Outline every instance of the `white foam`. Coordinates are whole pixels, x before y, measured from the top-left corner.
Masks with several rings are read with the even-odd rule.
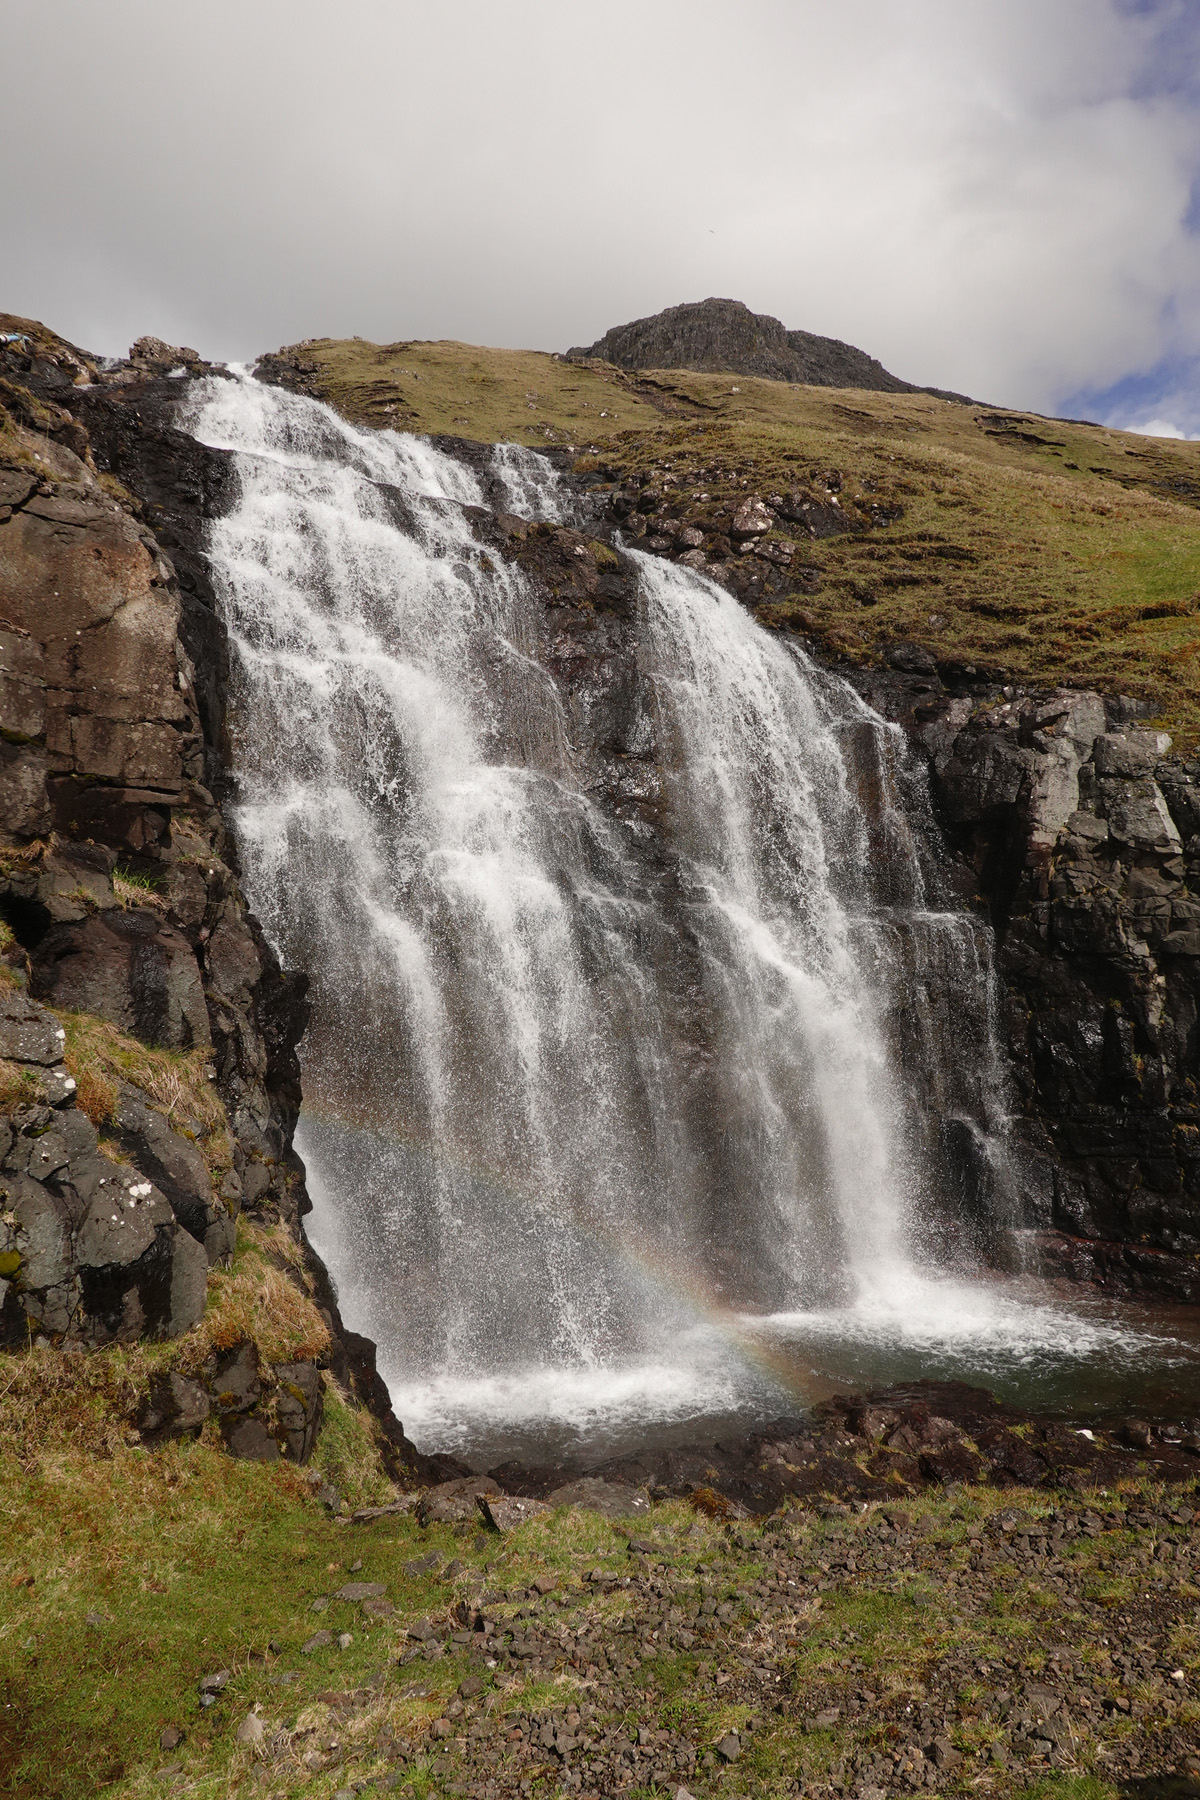
[[[585,1442],[619,1438],[730,1410],[738,1405],[747,1387],[745,1375],[733,1363],[722,1366],[714,1357],[714,1346],[696,1343],[696,1362],[659,1362],[589,1369],[535,1365],[498,1375],[465,1378],[448,1376],[426,1382],[411,1382],[395,1371],[384,1370],[394,1408],[411,1439],[423,1450],[450,1451],[505,1436],[535,1442],[547,1436],[573,1436]]]
[[[1153,1350],[1160,1359],[1177,1343],[1169,1334],[1153,1332],[1123,1321],[1113,1310],[1108,1315],[1082,1297],[1076,1306],[1024,1297],[983,1275],[970,1281],[931,1272],[908,1276],[861,1298],[855,1305],[823,1310],[787,1312],[743,1321],[747,1331],[796,1343],[836,1340],[902,1352],[911,1351],[975,1363],[998,1359],[1010,1362],[1083,1362]]]

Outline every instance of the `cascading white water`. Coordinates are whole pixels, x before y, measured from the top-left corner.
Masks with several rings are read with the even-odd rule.
[[[203,442],[237,451],[240,501],[212,530],[212,565],[235,657],[231,713],[239,836],[250,899],[284,964],[310,972],[314,1017],[302,1049],[306,1103],[300,1140],[317,1206],[316,1229],[352,1323],[375,1338],[403,1418],[431,1448],[476,1429],[480,1413],[551,1411],[580,1423],[635,1394],[656,1415],[736,1406],[747,1364],[738,1312],[896,1318],[929,1303],[922,1258],[939,1120],[955,1114],[987,1134],[990,978],[980,925],[929,900],[895,792],[898,737],[849,690],[763,630],[722,590],[689,570],[640,555],[639,688],[623,746],[657,824],[601,803],[550,664],[542,601],[518,570],[480,549],[465,509],[483,501],[471,471],[418,439],[351,429],[326,407],[243,378],[197,384],[188,421]],[[555,518],[563,490],[543,458],[502,446],[491,469],[509,512]],[[960,984],[937,1022],[937,992]]]

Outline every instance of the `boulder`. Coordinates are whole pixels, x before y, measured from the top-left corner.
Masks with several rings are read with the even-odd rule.
[[[229,1453],[237,1459],[261,1462],[271,1462],[279,1460],[280,1448],[262,1421],[256,1418],[247,1418],[239,1421],[227,1435],[226,1442]]]
[[[650,1512],[650,1496],[646,1490],[629,1484],[585,1477],[554,1489],[545,1497],[549,1507],[577,1507],[593,1511],[608,1519],[620,1519]]]
[[[477,1507],[487,1525],[502,1535],[528,1522],[548,1515],[552,1508],[543,1502],[528,1498],[479,1493],[476,1498]]]
[[[429,1489],[421,1498],[417,1506],[417,1517],[420,1524],[465,1522],[475,1519],[478,1515],[476,1502],[478,1497],[493,1495],[499,1496],[501,1491],[497,1482],[488,1476],[467,1476],[453,1479]]]
[[[742,500],[734,513],[730,529],[733,537],[739,539],[747,539],[765,535],[774,525],[774,515],[758,495],[749,495]]]
[[[223,1417],[248,1413],[262,1397],[263,1387],[261,1378],[258,1347],[252,1339],[247,1339],[236,1345],[231,1354],[217,1360],[210,1372],[206,1372],[207,1385],[214,1398],[218,1413]]]
[[[147,1402],[139,1419],[139,1428],[144,1438],[152,1440],[196,1435],[210,1415],[211,1404],[207,1393],[200,1381],[176,1371],[169,1371],[154,1376]]]

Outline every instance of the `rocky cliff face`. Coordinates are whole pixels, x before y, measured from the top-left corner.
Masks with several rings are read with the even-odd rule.
[[[685,369],[728,372],[824,387],[842,387],[893,393],[932,392],[952,399],[941,390],[919,388],[888,373],[877,359],[844,342],[800,330],[788,330],[773,316],[755,314],[740,301],[710,298],[702,302],[681,305],[610,330],[592,346],[572,348],[567,354],[570,360],[598,359],[625,369]]]
[[[34,1336],[87,1345],[185,1333],[202,1317],[208,1268],[229,1261],[237,1215],[283,1230],[304,1247],[288,1274],[323,1313],[329,1333],[328,1367],[380,1417],[398,1468],[413,1458],[374,1370],[374,1347],[343,1328],[325,1272],[299,1230],[309,1204],[291,1138],[301,1098],[295,1047],[305,1023],[305,977],[281,972],[241,896],[234,853],[216,803],[225,778],[221,737],[225,647],[199,554],[204,517],[222,505],[225,463],[165,424],[174,392],[166,376],[183,354],[145,339],[127,364],[106,374],[40,327],[27,327],[0,338],[0,911],[6,924],[0,1036],[9,1123],[0,1126],[0,1316],[9,1344]],[[243,1454],[309,1454],[319,1412],[317,1376],[293,1369],[260,1376],[251,1340],[233,1354],[254,1363],[253,1395],[229,1411]],[[66,1069],[66,1018],[118,1057],[144,1043],[178,1079],[179,1105],[167,1106],[137,1083],[95,1075],[90,1097]],[[146,1418],[151,1433],[198,1428],[211,1403],[168,1383]],[[193,1089],[207,1077],[220,1100],[196,1106]],[[277,1442],[262,1422],[288,1413]],[[228,1374],[220,1357],[208,1372],[219,1386]]]
[[[1200,957],[1200,763],[1168,754],[1171,740],[1141,723],[1149,707],[1120,697],[1070,690],[1030,694],[938,670],[930,657],[900,645],[888,673],[860,673],[855,679],[871,702],[903,722],[928,759],[934,801],[965,881],[988,905],[996,930],[1016,1115],[1014,1171],[1025,1229],[1024,1252],[1034,1267],[1127,1290],[1200,1301],[1200,1041],[1197,1036]]]

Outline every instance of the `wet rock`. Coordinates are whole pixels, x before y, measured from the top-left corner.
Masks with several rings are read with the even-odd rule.
[[[202,360],[196,351],[186,347],[173,346],[152,335],[145,335],[136,340],[129,352],[129,361],[165,368],[200,364]]]

